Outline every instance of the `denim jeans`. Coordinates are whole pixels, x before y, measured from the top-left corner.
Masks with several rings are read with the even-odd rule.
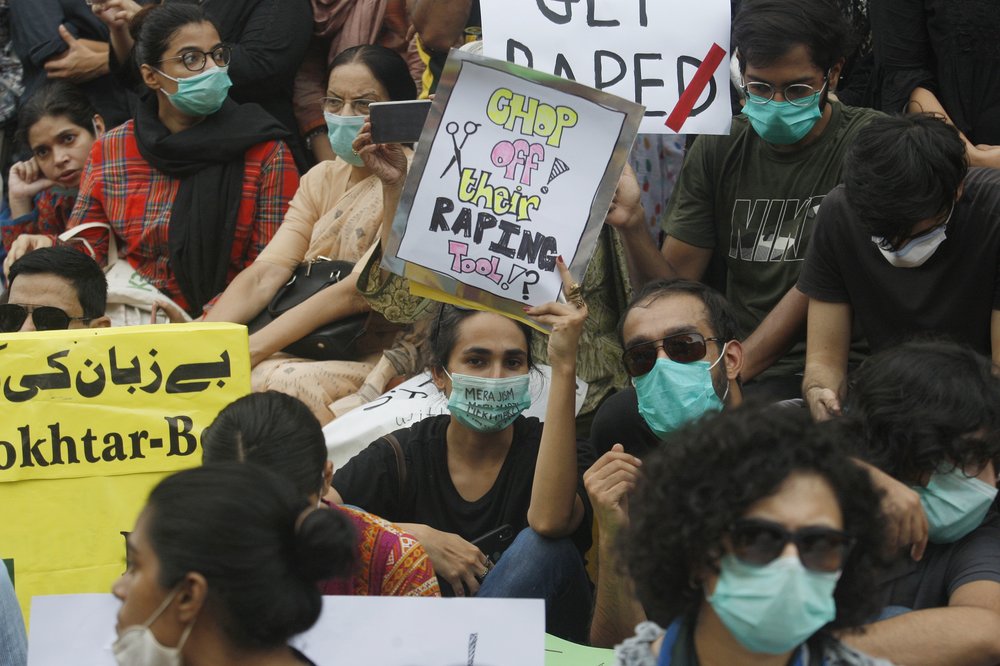
[[[529,527],[521,531],[496,565],[485,578],[476,596],[496,598],[529,598],[544,599],[546,608],[546,631],[561,638],[580,643],[586,643],[592,603],[592,592],[581,555],[569,538],[552,539],[541,536]]]
[[[12,584],[5,566],[0,561],[0,666],[25,666],[27,662],[27,642],[22,615]]]

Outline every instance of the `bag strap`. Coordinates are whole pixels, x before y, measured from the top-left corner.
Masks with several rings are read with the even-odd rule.
[[[97,228],[102,228],[107,232],[108,238],[108,246],[107,269],[117,263],[118,257],[117,244],[115,235],[110,225],[103,222],[90,222],[75,226],[58,235],[58,240],[65,241],[76,240],[84,245],[92,258],[94,258],[96,254],[93,248],[85,238],[74,239],[80,232]]]
[[[407,469],[404,455],[401,444],[394,434],[390,433],[382,437],[393,449],[395,454],[399,487],[399,496],[402,500],[405,491],[407,479]]]

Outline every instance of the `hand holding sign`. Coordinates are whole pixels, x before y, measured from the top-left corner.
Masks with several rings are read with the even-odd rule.
[[[563,291],[568,302],[550,302],[540,306],[525,308],[525,313],[551,328],[548,346],[549,361],[554,370],[565,368],[575,368],[579,339],[588,315],[588,309],[580,291],[580,286],[574,279],[562,258],[558,256],[556,264],[563,281]]]

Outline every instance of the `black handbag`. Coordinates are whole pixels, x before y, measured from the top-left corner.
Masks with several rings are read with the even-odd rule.
[[[380,351],[390,344],[401,327],[389,324],[375,312],[364,312],[324,325],[281,350],[299,357],[317,360],[355,360],[375,351]],[[320,257],[299,265],[288,282],[280,288],[268,306],[247,325],[251,333],[256,332],[288,311],[324,289],[348,277],[354,268],[353,262]]]

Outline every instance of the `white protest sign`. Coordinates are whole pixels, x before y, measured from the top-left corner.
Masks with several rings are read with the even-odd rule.
[[[544,601],[527,599],[458,599],[399,597],[325,596],[319,621],[308,631],[292,640],[292,644],[319,666],[334,666],[344,664],[375,664],[387,666],[543,666],[545,657],[544,638]],[[117,666],[111,647],[115,639],[116,615],[122,603],[110,594],[74,594],[34,597],[27,666]]]
[[[640,129],[641,133],[672,133],[727,134],[732,120],[729,92],[730,0],[500,0],[481,0],[485,54],[570,79],[643,104],[647,109]]]
[[[434,385],[429,372],[425,372],[411,378],[367,404],[358,407],[328,424],[323,428],[330,459],[337,469],[378,438],[399,429],[408,427],[425,418],[448,413],[448,398]],[[538,364],[529,376],[532,403],[523,415],[544,420],[548,396],[547,388],[551,380],[551,366]],[[577,377],[575,400],[575,412],[579,413],[587,392],[588,384]]]
[[[540,305],[557,299],[563,284],[555,260],[561,255],[577,281],[581,282],[641,119],[641,106],[574,83],[503,62],[454,51],[447,62],[405,186],[383,261],[384,268],[435,290],[516,317],[523,317],[523,305]]]

